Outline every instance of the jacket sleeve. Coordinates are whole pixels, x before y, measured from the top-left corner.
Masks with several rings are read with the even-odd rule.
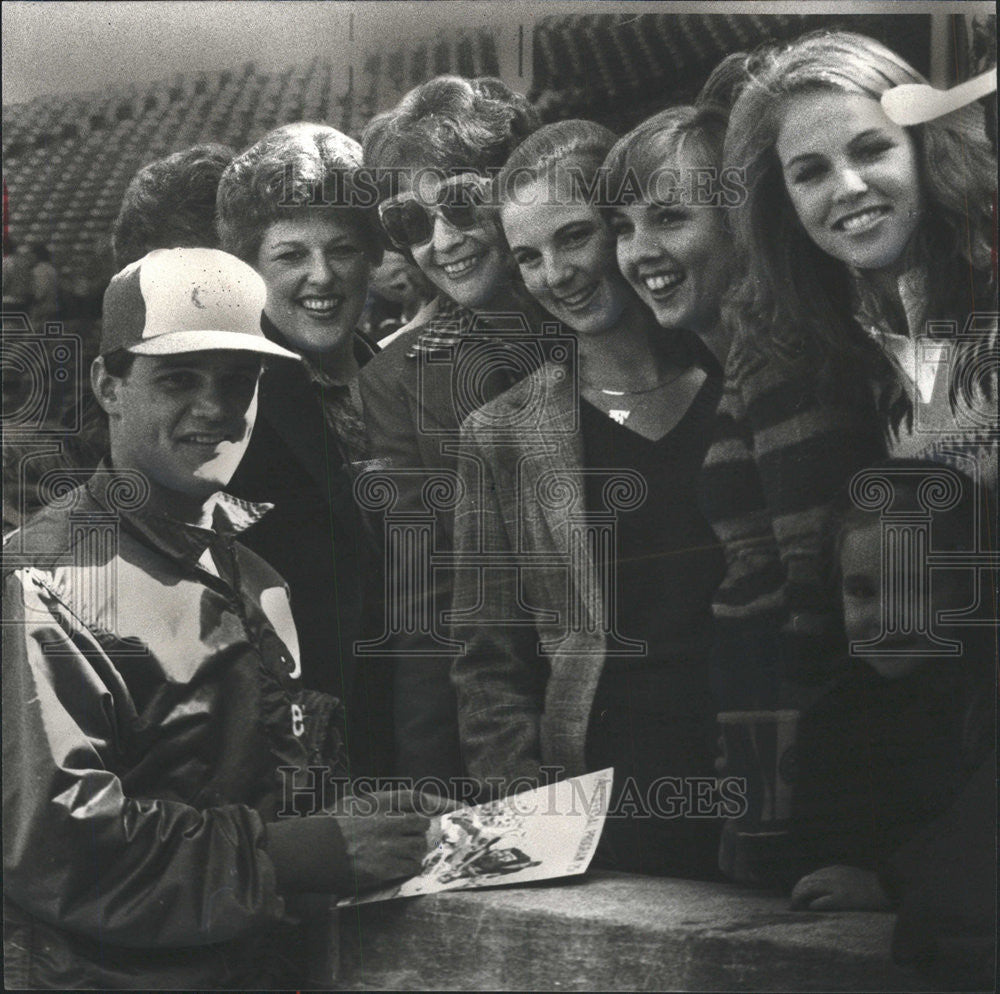
[[[724,549],[726,557],[726,575],[715,596],[714,608],[717,618],[737,620],[780,610],[783,604],[782,589],[784,581],[771,511],[755,452],[755,440],[741,386],[741,362],[732,360],[727,369],[724,388],[713,428],[713,438],[702,470],[701,493],[703,508]]]
[[[451,656],[427,630],[427,623],[448,607],[451,597],[451,570],[439,569],[401,604],[385,604],[372,620],[388,628],[393,615],[410,623],[394,625],[382,649],[392,662],[393,714],[395,745],[394,773],[414,779],[425,777],[447,778],[461,775],[455,696],[450,680]],[[424,484],[438,467],[426,464],[421,447],[421,432],[428,418],[436,415],[432,405],[421,404],[415,360],[406,360],[389,350],[371,362],[360,377],[370,469],[389,473],[398,492],[392,513],[427,513],[422,497]],[[393,550],[391,563],[386,557],[384,517],[367,511],[387,579],[386,590],[396,589],[404,577],[414,578],[422,567],[419,544],[410,543]],[[446,511],[435,513],[434,548],[441,552],[450,548]],[[389,363],[390,359],[413,363],[412,378]],[[393,343],[397,351],[406,346],[406,340]],[[446,635],[441,624],[437,626],[441,635]]]
[[[265,832],[258,813],[236,805],[199,810],[173,800],[128,798],[118,775],[122,761],[117,743],[119,732],[111,689],[117,671],[95,635],[79,624],[36,571],[28,569],[9,574],[4,583],[3,671],[3,820],[4,892],[11,901],[43,921],[96,940],[127,947],[170,947],[209,944],[231,939],[264,924],[286,921],[283,901],[277,893],[273,865],[264,850]]]
[[[470,774],[495,792],[503,792],[516,777],[541,782],[540,725],[547,667],[537,652],[538,633],[524,609],[519,594],[519,566],[477,568],[473,563],[477,552],[511,555],[516,546],[511,542],[488,451],[477,446],[464,428],[458,469],[467,495],[455,515],[455,547],[457,567],[455,575],[453,637],[463,642],[466,650],[452,664],[452,680],[457,691],[462,757]],[[496,778],[495,784],[486,784],[487,778]]]

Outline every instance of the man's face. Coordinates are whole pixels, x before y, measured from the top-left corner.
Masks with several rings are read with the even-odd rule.
[[[422,278],[418,269],[399,253],[391,251],[385,251],[382,264],[373,272],[371,286],[372,291],[388,301],[406,306],[413,306],[421,302],[423,298]]]
[[[98,359],[92,373],[95,392],[109,419],[112,460],[116,468],[140,470],[154,487],[176,495],[181,502],[203,502],[229,484],[248,446],[257,411],[257,387],[262,369],[261,357],[254,353],[219,350],[164,356],[135,356],[131,370],[123,377],[112,376]]]

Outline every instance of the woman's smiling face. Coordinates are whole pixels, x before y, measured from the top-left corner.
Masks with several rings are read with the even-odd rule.
[[[621,316],[630,293],[616,266],[614,240],[597,208],[574,197],[567,185],[560,186],[557,202],[552,202],[546,179],[542,177],[520,187],[518,198],[504,205],[501,214],[503,228],[526,287],[544,308],[570,328],[581,333],[597,333],[610,329]]]
[[[364,243],[355,221],[333,208],[308,208],[271,224],[264,233],[255,267],[264,279],[267,289],[266,314],[295,349],[305,354],[319,355],[335,350],[350,341],[364,307],[371,270]]]
[[[880,269],[895,263],[904,252],[918,224],[922,207],[921,187],[915,143],[906,130],[890,121],[877,101],[867,95],[827,90],[801,94],[792,98],[787,105],[776,144],[786,190],[799,221],[810,239],[825,253],[849,265],[864,269]]]
[[[626,206],[615,207],[611,214],[611,226],[616,238],[618,264],[625,278],[654,314],[658,323],[665,328],[683,328],[696,333],[707,333],[718,323],[721,299],[730,282],[732,245],[724,224],[722,208],[713,205],[693,203],[683,193],[687,185],[682,181],[677,196],[658,203],[645,200]],[[675,164],[680,175],[687,176],[689,170],[704,169],[704,164],[686,150],[681,150]]]
[[[453,226],[438,212],[431,210],[431,238],[423,244],[409,246],[415,263],[433,284],[448,297],[465,307],[473,308],[486,304],[510,279],[506,250],[501,233],[491,215],[485,210],[479,212],[478,222],[472,227],[463,230]],[[439,198],[448,198],[439,188],[454,178],[440,182],[428,176],[421,179],[418,193],[431,205]],[[402,190],[408,188],[404,180]]]

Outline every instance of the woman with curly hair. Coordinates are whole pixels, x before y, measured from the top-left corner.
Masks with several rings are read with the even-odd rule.
[[[357,142],[329,126],[302,122],[277,128],[235,158],[225,170],[218,189],[217,218],[223,248],[255,267],[268,288],[263,327],[268,337],[303,357],[302,363],[274,363],[262,382],[259,415],[250,448],[230,487],[237,496],[276,505],[252,531],[248,543],[287,579],[301,646],[301,664],[306,685],[334,694],[347,704],[348,716],[357,721],[347,739],[354,772],[388,772],[378,752],[389,733],[379,728],[377,695],[355,663],[354,643],[363,637],[364,585],[373,578],[364,529],[352,495],[350,465],[362,457],[364,446],[357,383],[358,371],[378,350],[357,328],[366,298],[371,271],[382,259],[373,196],[357,187],[362,152]]]
[[[728,569],[713,605],[721,629],[717,659],[728,705],[764,705],[774,699],[782,654],[808,667],[823,660],[840,637],[835,604],[826,589],[820,539],[833,496],[855,472],[888,456],[939,455],[985,473],[991,455],[972,429],[984,428],[987,439],[996,419],[995,369],[986,368],[996,337],[996,289],[990,262],[996,160],[976,107],[910,128],[896,126],[883,112],[879,98],[893,86],[923,81],[920,75],[895,54],[870,38],[844,31],[812,34],[751,56],[731,114],[725,149],[725,164],[745,170],[745,199],[731,213],[732,228],[746,276],[736,289],[728,312],[735,333],[714,440],[704,468],[703,487],[710,518],[727,551]]]
[[[384,234],[403,255],[412,259],[437,290],[437,296],[362,373],[360,384],[372,468],[390,473],[396,493],[393,513],[429,512],[423,501],[424,485],[434,474],[454,474],[455,457],[446,444],[457,442],[460,423],[471,410],[508,388],[526,369],[507,359],[506,336],[537,330],[544,315],[515,279],[515,270],[493,212],[487,206],[489,180],[520,141],[539,126],[538,116],[528,102],[498,79],[439,76],[411,90],[394,108],[372,119],[362,137],[365,167],[373,171],[383,197],[378,209]],[[423,579],[426,568],[414,548],[387,567],[397,600],[386,605],[385,636],[374,649],[393,659],[397,773],[414,778],[433,777],[444,780],[461,774],[455,700],[449,678],[451,658],[447,651],[443,613],[451,602],[448,570]],[[437,511],[433,550],[445,554],[450,547],[450,515]],[[414,577],[423,590],[404,587],[406,577]]]

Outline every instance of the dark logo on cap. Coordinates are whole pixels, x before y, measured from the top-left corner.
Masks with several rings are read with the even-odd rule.
[[[196,285],[192,290],[191,297],[191,301],[194,306],[200,309],[206,309],[206,306],[198,298],[200,287]]]

